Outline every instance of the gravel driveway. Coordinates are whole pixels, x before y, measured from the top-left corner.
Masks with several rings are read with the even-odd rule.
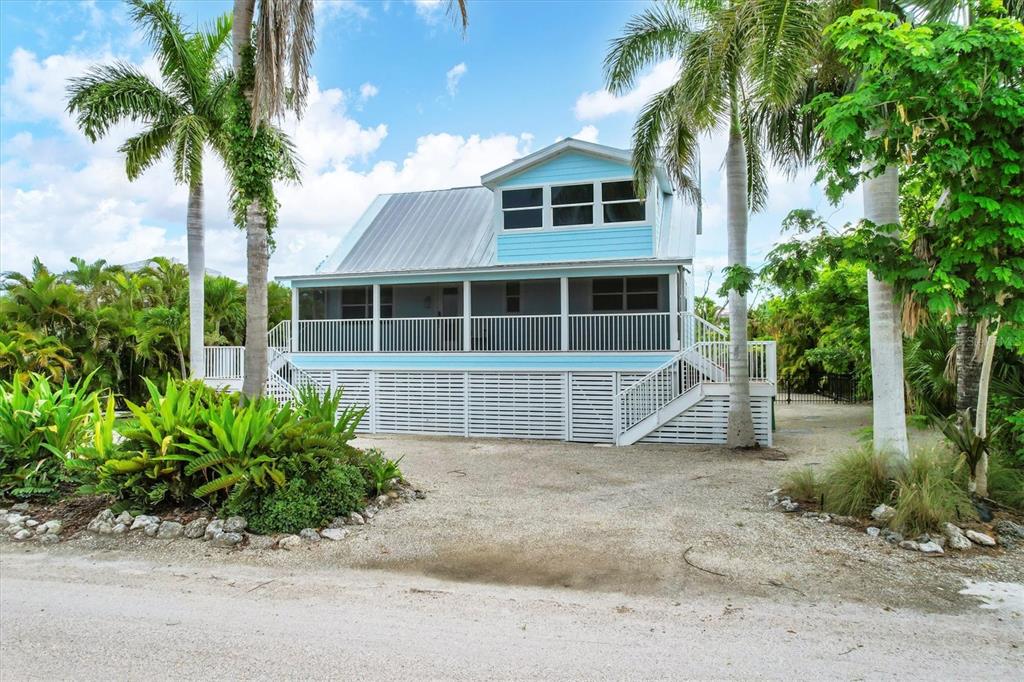
[[[400,456],[407,477],[427,492],[427,499],[390,508],[346,540],[296,552],[250,550],[226,554],[192,542],[160,543],[137,537],[114,539],[83,534],[53,551],[142,552],[155,558],[292,567],[376,569],[464,582],[544,587],[681,598],[721,594],[805,599],[828,596],[882,606],[942,611],[973,609],[975,601],[958,594],[965,578],[1024,583],[1023,553],[976,549],[967,554],[933,558],[889,546],[858,531],[767,510],[763,499],[790,467],[820,463],[857,444],[857,435],[870,421],[870,408],[862,406],[779,406],[775,449],[739,454],[717,447],[654,445],[614,448],[575,443],[402,436],[363,438],[357,444],[379,446],[392,456]],[[933,435],[915,431],[913,438],[929,438]]]

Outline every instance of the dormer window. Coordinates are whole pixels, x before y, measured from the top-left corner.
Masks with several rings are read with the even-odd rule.
[[[644,201],[637,198],[633,181],[602,182],[602,202],[604,223],[615,223],[643,221],[645,217]]]
[[[551,187],[552,225],[558,227],[576,225],[590,225],[594,223],[594,187],[592,183],[574,185],[556,186]]]
[[[506,230],[537,228],[543,227],[543,188],[530,188],[528,189],[504,190],[502,196],[503,225]]]

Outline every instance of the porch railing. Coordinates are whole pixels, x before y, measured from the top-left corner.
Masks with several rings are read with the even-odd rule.
[[[748,346],[748,364],[750,380],[754,382],[768,382],[773,384],[777,383],[777,374],[776,341],[749,341]],[[723,370],[721,377],[722,382],[728,382],[730,363],[730,349],[728,341],[700,343],[695,349],[703,356]],[[718,381],[708,376],[707,381]]]
[[[651,351],[672,349],[672,334],[671,313],[626,313],[622,314],[569,314],[569,349],[576,351]]]
[[[561,349],[561,336],[560,315],[489,316],[471,317],[471,351],[510,351],[514,352],[557,351]]]
[[[323,349],[352,352],[368,352],[373,350],[373,319],[335,319],[333,320],[301,320],[298,324],[297,350],[301,352],[319,352]]]
[[[380,350],[384,352],[439,352],[463,350],[463,317],[425,317],[423,318],[388,318],[380,320]]]
[[[244,369],[244,346],[225,346],[221,347],[205,347],[205,364],[206,378],[230,380],[243,378]]]

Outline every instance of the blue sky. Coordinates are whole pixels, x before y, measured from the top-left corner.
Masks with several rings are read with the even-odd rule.
[[[377,193],[477,184],[481,174],[565,136],[576,136],[615,146],[627,147],[633,118],[645,99],[672,80],[673,64],[656,65],[632,93],[616,98],[602,90],[602,61],[609,42],[645,2],[470,2],[470,27],[464,39],[436,2],[322,2],[317,11],[318,43],[312,71],[315,78],[309,111],[301,122],[286,121],[306,164],[303,186],[281,188],[281,228],[270,272],[276,275],[309,271],[326,255]],[[118,2],[0,2],[0,68],[3,96],[0,102],[0,269],[25,269],[34,254],[60,269],[72,254],[125,262],[163,252],[184,259],[185,190],[172,186],[169,167],[157,166],[137,183],[127,183],[116,147],[133,128],[125,125],[94,146],[82,137],[63,111],[63,82],[98,61],[126,60],[153,72],[147,45],[128,20],[124,5]],[[228,218],[222,172],[211,158],[207,170],[208,266],[238,277],[244,273],[244,244]],[[790,208],[810,206],[832,213],[806,173],[793,181],[773,172],[770,210],[751,219],[750,256],[755,265],[777,236],[779,221]],[[725,264],[724,197],[718,172],[725,143],[716,136],[706,141],[704,159],[706,235],[698,241],[698,275]],[[229,10],[231,2],[174,2],[174,7],[191,26],[200,25]]]

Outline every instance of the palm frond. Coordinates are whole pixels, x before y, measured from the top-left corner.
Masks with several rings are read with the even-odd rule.
[[[648,8],[630,20],[626,25],[622,36],[613,40],[611,48],[604,61],[605,82],[611,93],[620,94],[632,88],[639,73],[650,64],[674,57],[681,54],[692,33],[686,16],[680,8],[667,4]]]
[[[311,59],[315,46],[314,6],[312,0],[273,0],[259,3],[256,21],[255,52],[254,60],[255,72],[252,100],[253,125],[279,117],[289,108],[300,116],[308,93],[308,77]]]
[[[189,185],[202,180],[202,155],[208,137],[208,131],[202,119],[196,115],[180,116],[174,123],[172,129],[172,136],[174,141],[173,158],[173,169],[176,181],[183,184]]]
[[[151,122],[170,120],[181,113],[183,107],[172,96],[163,90],[139,69],[123,62],[117,62],[111,65],[101,65],[90,68],[85,75],[71,79],[67,89],[69,99],[67,110],[76,117],[76,122],[86,136],[94,142],[105,134],[112,125],[126,120],[134,122],[144,121]]]
[[[191,102],[199,101],[202,89],[204,66],[202,55],[198,53],[182,31],[180,16],[171,11],[165,0],[128,0],[131,7],[130,16],[134,22],[141,26],[151,44],[154,48],[165,80]]]
[[[125,163],[126,173],[129,180],[135,180],[158,160],[171,143],[173,124],[161,124],[152,127],[128,139],[119,147],[119,151],[125,155]]]
[[[747,106],[740,113],[740,128],[744,141],[747,170],[747,193],[748,209],[752,212],[759,212],[766,207],[768,198],[767,175],[767,170],[763,156],[761,132],[754,114]]]
[[[747,70],[753,83],[753,96],[756,100],[777,108],[783,108],[792,104],[801,94],[811,66],[811,61],[820,43],[823,29],[821,3],[817,0],[749,0],[742,5],[742,18],[746,41],[745,50],[749,57]]]

